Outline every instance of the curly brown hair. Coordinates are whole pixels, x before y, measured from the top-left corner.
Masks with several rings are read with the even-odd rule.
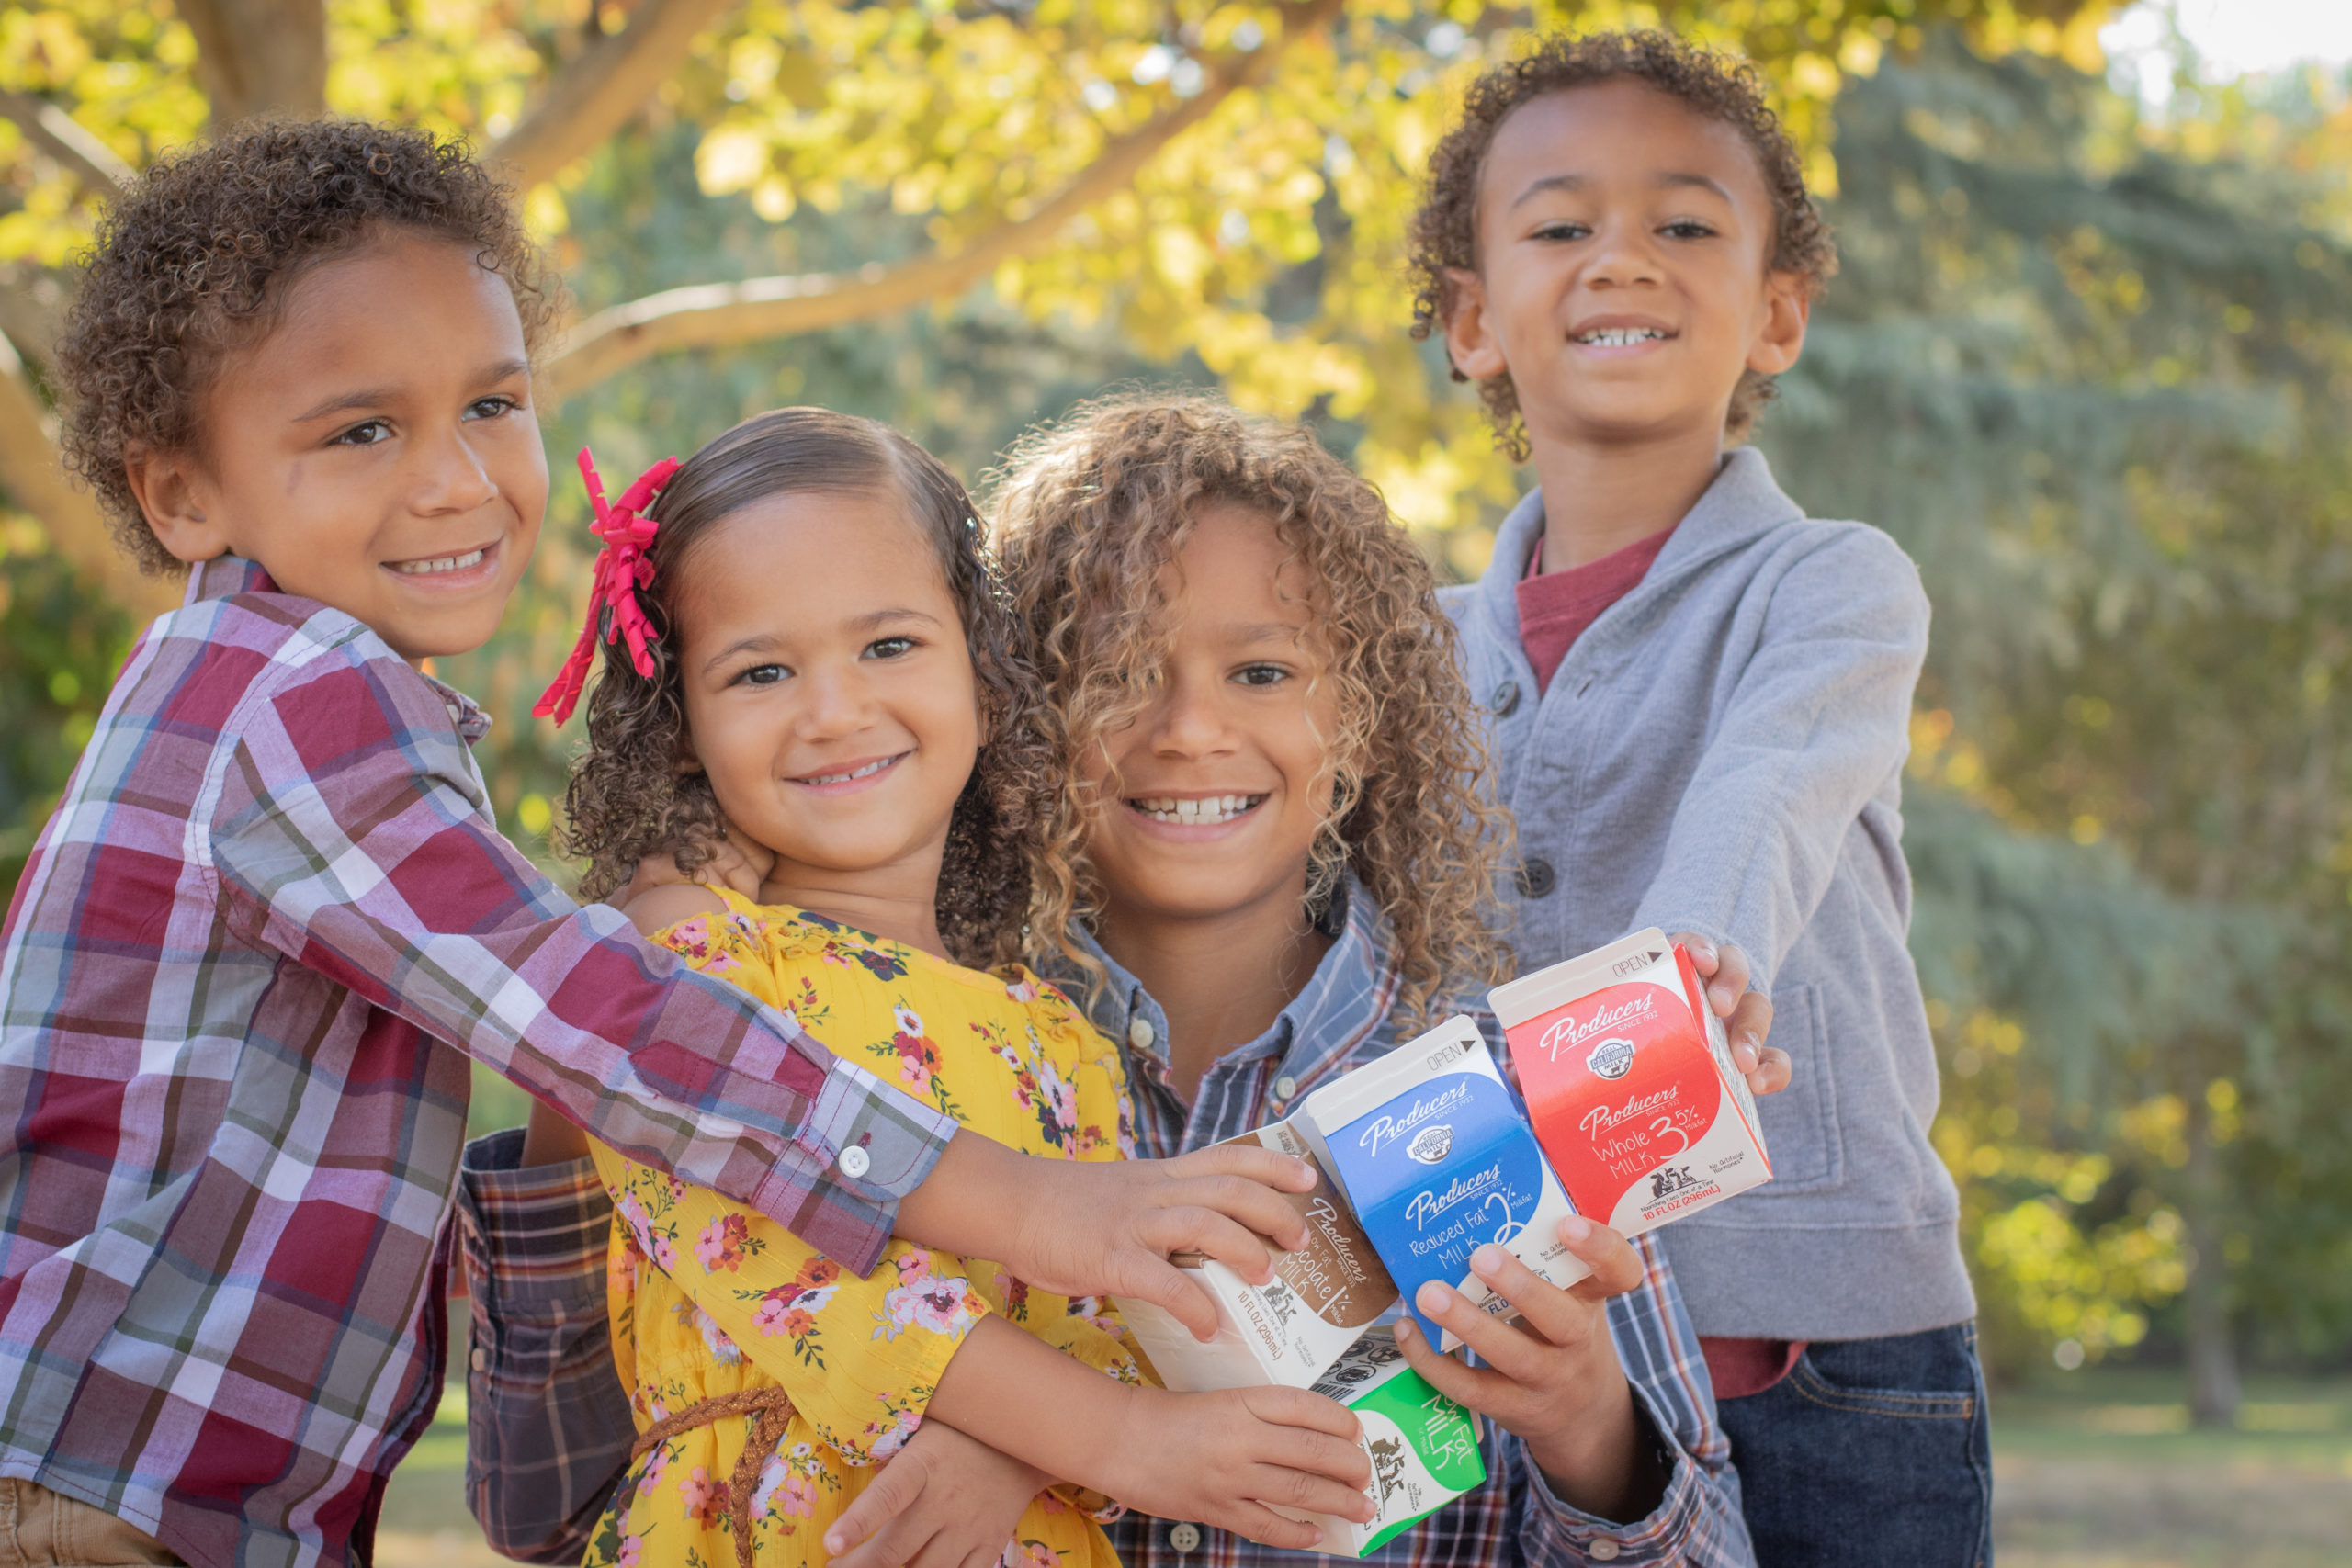
[[[1522,58],[1495,66],[1476,78],[1466,93],[1461,121],[1440,141],[1430,156],[1427,186],[1409,229],[1409,262],[1416,279],[1413,335],[1419,340],[1440,332],[1453,300],[1449,269],[1476,272],[1479,265],[1476,228],[1479,191],[1485,160],[1504,121],[1521,106],[1551,94],[1623,80],[1635,80],[1676,98],[1696,114],[1732,126],[1754,152],[1776,217],[1770,270],[1795,274],[1811,299],[1838,268],[1834,240],[1804,185],[1801,158],[1770,107],[1754,65],[1697,46],[1662,30],[1643,29],[1548,38]],[[1499,444],[1514,460],[1525,461],[1530,450],[1516,391],[1508,372],[1481,381],[1478,389]],[[1724,434],[1734,442],[1747,438],[1775,391],[1772,377],[1745,371],[1731,401]],[[1469,378],[1456,367],[1454,380]]]
[[[599,899],[627,882],[640,860],[666,853],[689,875],[707,863],[728,826],[706,773],[678,769],[686,730],[677,604],[684,574],[713,528],[763,498],[784,493],[886,495],[899,497],[934,547],[968,642],[987,739],[952,816],[935,906],[942,937],[952,957],[976,968],[1009,963],[1023,955],[1023,919],[1034,884],[1048,863],[1041,831],[1053,800],[1059,759],[1037,673],[1025,653],[1026,638],[982,541],[967,490],[932,454],[884,423],[820,409],[791,408],[755,415],[707,444],[676,470],[646,514],[662,525],[649,551],[655,577],[637,597],[655,632],[652,676],[639,675],[626,649],[605,644],[601,674],[587,697],[588,750],[574,761],[556,843],[561,852],[588,859],[581,894]]]
[[[104,215],[57,350],[57,368],[65,408],[62,444],[65,466],[93,489],[120,547],[150,573],[181,568],[148,527],[125,475],[125,457],[137,451],[193,451],[201,438],[201,402],[229,355],[259,343],[275,325],[292,280],[321,262],[345,254],[389,228],[444,237],[473,248],[480,265],[501,275],[513,292],[526,344],[535,354],[560,304],[560,287],[524,230],[511,193],[469,156],[461,141],[436,141],[429,132],[359,122],[319,120],[250,122],[209,145],[153,164]]]
[[[1487,922],[1496,859],[1509,839],[1505,818],[1485,802],[1479,782],[1487,761],[1457,660],[1455,630],[1436,602],[1432,571],[1374,488],[1321,447],[1307,429],[1254,418],[1210,398],[1124,397],[1096,403],[1022,440],[997,475],[992,528],[1015,603],[1028,623],[1069,757],[1082,756],[1136,718],[1169,654],[1170,635],[1160,626],[1162,570],[1179,555],[1203,506],[1224,502],[1263,513],[1316,585],[1316,629],[1338,694],[1339,733],[1330,740],[1336,795],[1310,853],[1307,908],[1320,908],[1350,868],[1391,922],[1401,975],[1399,1017],[1419,1028],[1438,1000],[1505,976],[1508,953]],[[1103,796],[1082,787],[1072,769],[1057,793],[1047,830],[1057,880],[1043,883],[1031,919],[1039,926],[1099,916],[1102,897],[1082,848]]]

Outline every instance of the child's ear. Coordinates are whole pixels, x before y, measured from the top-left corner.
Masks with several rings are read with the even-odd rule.
[[[1452,268],[1445,269],[1446,288],[1442,307],[1445,343],[1454,367],[1472,380],[1484,381],[1506,373],[1508,367],[1492,327],[1480,276],[1472,269]]]
[[[690,728],[682,728],[676,745],[676,753],[673,772],[676,776],[684,777],[707,771],[699,760],[698,753],[693,743]]]
[[[1777,375],[1793,367],[1801,354],[1808,323],[1811,301],[1801,276],[1793,273],[1777,272],[1767,276],[1767,312],[1746,363],[1748,369],[1766,375]]]
[[[209,479],[194,454],[134,447],[125,453],[125,478],[153,534],[173,557],[192,564],[215,558],[231,549],[231,540],[211,498]]]

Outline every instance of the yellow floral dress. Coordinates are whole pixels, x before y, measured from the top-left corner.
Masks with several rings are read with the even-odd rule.
[[[1106,1301],[1035,1291],[993,1264],[892,1241],[871,1276],[861,1280],[754,1211],[596,1146],[595,1165],[616,1206],[607,1279],[615,1354],[641,1430],[705,1399],[781,1386],[794,1407],[784,1438],[763,1466],[751,1501],[754,1550],[762,1565],[824,1562],[823,1532],[915,1430],[945,1364],[979,1316],[995,1312],[1111,1377],[1138,1382],[1137,1364]],[[817,1039],[999,1142],[1035,1155],[1098,1161],[1132,1156],[1126,1087],[1117,1053],[1057,991],[1023,968],[984,974],[790,908],[764,907],[722,890],[729,910],[683,921],[655,938],[704,973],[725,977],[793,1017]],[[587,1552],[586,1563],[729,1568],[737,1561],[727,1490],[756,1419],[731,1416],[680,1432],[631,1465]],[[1055,1491],[1033,1500],[1005,1556],[1013,1568],[1118,1568],[1099,1525]]]

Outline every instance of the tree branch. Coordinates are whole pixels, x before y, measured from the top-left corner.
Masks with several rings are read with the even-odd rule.
[[[312,118],[324,113],[327,51],[323,0],[174,0],[175,8],[198,45],[198,73],[208,98],[215,130],[265,111]]]
[[[639,0],[622,32],[601,37],[560,70],[519,123],[488,149],[489,159],[506,164],[522,186],[548,179],[567,163],[594,150],[619,129],[654,90],[687,58],[693,40],[726,10],[731,0]]]
[[[892,266],[870,265],[853,274],[798,275],[676,288],[608,309],[581,323],[547,367],[539,394],[548,406],[651,355],[679,349],[729,344],[790,335],[895,313],[928,299],[956,296],[984,278],[1004,261],[1050,243],[1069,220],[1133,180],[1163,146],[1208,116],[1234,93],[1261,85],[1270,77],[1283,49],[1327,26],[1341,8],[1342,0],[1305,0],[1291,6],[1283,33],[1253,51],[1228,55],[1206,72],[1200,92],[1144,126],[1109,141],[1100,155],[1052,197],[1025,216],[1003,221],[956,252],[938,251]]]
[[[105,517],[89,494],[72,484],[61,468],[51,422],[11,343],[0,336],[0,481],[18,506],[39,518],[58,554],[107,590],[107,593],[141,621],[175,606],[182,597],[179,587],[161,578],[146,576],[114,547]]]
[[[5,335],[28,357],[45,365],[53,359],[56,341],[61,336],[67,302],[67,286],[53,274],[21,264],[13,267],[0,265],[0,335]]]
[[[111,198],[119,195],[135,172],[103,141],[72,118],[63,109],[29,95],[0,88],[0,114],[15,123],[36,147],[72,171],[98,196]]]

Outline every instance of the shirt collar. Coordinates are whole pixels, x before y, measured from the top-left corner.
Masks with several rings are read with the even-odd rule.
[[[1339,928],[1332,942],[1306,985],[1260,1037],[1223,1053],[1217,1064],[1275,1058],[1301,1095],[1369,1032],[1385,1021],[1397,993],[1391,924],[1350,873],[1334,895],[1333,914]],[[1072,944],[1102,964],[1107,981],[1091,995],[1082,978],[1066,964],[1056,976],[1085,1007],[1091,1022],[1131,1056],[1165,1071],[1168,1026],[1165,1011],[1136,979],[1104,951],[1091,931],[1074,926]]]
[[[190,569],[184,602],[187,605],[252,592],[273,592],[277,591],[263,568],[257,563],[226,553],[196,564]]]
[[[1804,515],[1804,512],[1777,484],[1762,454],[1750,446],[1738,446],[1726,453],[1716,477],[1668,537],[1643,586],[1664,581],[1691,565]],[[1490,562],[1476,589],[1477,603],[1504,634],[1506,647],[1518,648],[1521,629],[1515,590],[1527,573],[1547,518],[1540,488],[1523,496],[1498,529]]]
[[[184,604],[188,606],[246,593],[274,593],[281,592],[259,564],[227,553],[195,565],[189,571]],[[419,675],[435,692],[463,740],[471,747],[490,730],[492,719],[470,696],[430,675]]]

